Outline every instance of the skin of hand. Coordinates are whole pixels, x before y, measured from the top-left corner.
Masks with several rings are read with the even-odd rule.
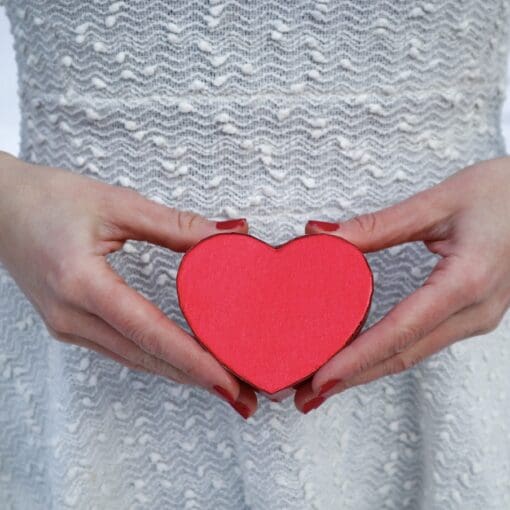
[[[31,164],[0,151],[0,261],[41,316],[48,330],[55,339],[88,348],[131,368],[163,376],[175,382],[200,386],[227,401],[246,419],[253,414],[257,406],[257,397],[253,389],[230,373],[191,336],[166,316],[161,310],[126,283],[108,264],[104,256],[121,248],[128,239],[148,241],[177,252],[184,252],[203,238],[213,234],[227,231],[247,233],[248,227],[246,220],[216,222],[189,211],[182,211],[159,204],[130,189],[112,185],[62,169]]]
[[[297,386],[293,399],[297,409],[305,413],[317,408],[327,398],[348,388],[409,369],[426,358],[457,341],[490,332],[498,326],[510,305],[510,157],[504,156],[467,166],[439,183],[389,207],[352,218],[342,223],[327,223],[310,220],[304,229],[307,234],[324,232],[347,239],[364,252],[372,252],[407,242],[422,241],[429,250],[441,257],[423,285],[399,302],[389,313],[334,356],[308,379]]]

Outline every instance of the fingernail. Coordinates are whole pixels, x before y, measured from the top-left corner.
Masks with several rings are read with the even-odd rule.
[[[320,406],[325,400],[325,398],[320,396],[318,396],[310,400],[303,405],[303,413],[306,414],[310,411]]]
[[[225,399],[232,405],[235,401],[232,395],[224,388],[218,385],[213,386],[213,388],[216,393]]]
[[[216,229],[223,230],[225,230],[237,228],[242,226],[246,223],[246,219],[244,218],[238,218],[240,219],[236,219],[220,221],[216,222]]]
[[[234,409],[246,420],[249,416],[250,414],[250,410],[248,406],[247,406],[243,403],[239,401],[238,401],[231,404]]]
[[[343,380],[339,379],[332,379],[325,383],[321,386],[318,395],[320,396],[322,395],[328,391]]]
[[[338,230],[340,226],[339,223],[333,222],[328,222],[315,220],[312,220],[308,221],[307,226],[312,227],[318,228],[318,229],[326,231],[334,231]]]

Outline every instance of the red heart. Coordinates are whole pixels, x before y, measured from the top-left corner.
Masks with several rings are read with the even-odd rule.
[[[274,247],[248,234],[234,233],[219,233],[203,239],[185,253],[181,261],[177,276],[177,292],[181,310],[197,340],[228,369],[238,377],[261,391],[272,394],[306,379],[357,335],[366,319],[373,295],[373,279],[370,267],[363,253],[353,244],[339,237],[327,234],[311,234],[295,238],[281,245]]]

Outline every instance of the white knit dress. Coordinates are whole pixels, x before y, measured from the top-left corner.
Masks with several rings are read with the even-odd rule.
[[[341,220],[390,205],[436,183],[469,164],[506,154],[500,128],[510,15],[507,0],[210,0],[87,0],[4,0],[15,40],[22,116],[20,157],[135,189],[153,200],[215,218],[247,217],[254,235],[276,245],[303,233],[307,219]],[[53,340],[39,317],[6,270],[0,266],[0,508],[4,509],[349,510],[502,510],[510,508],[510,313],[492,333],[459,342],[408,371],[339,393],[305,416],[296,410],[291,397],[279,404],[261,397],[257,413],[246,422],[225,402],[196,387],[182,386],[162,378],[132,371],[100,355]],[[176,299],[175,278],[181,255],[145,242],[127,241],[125,248],[107,257],[122,277],[186,329]],[[439,258],[419,243],[408,243],[367,255],[375,276],[375,293],[366,329],[422,284]]]

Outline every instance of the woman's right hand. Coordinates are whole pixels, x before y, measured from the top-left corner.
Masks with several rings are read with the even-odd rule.
[[[105,259],[106,255],[121,248],[127,239],[148,241],[182,253],[206,236],[224,231],[247,232],[248,228],[246,221],[216,223],[190,211],[180,211],[157,203],[130,189],[112,185],[62,169],[30,164],[0,151],[0,260],[41,316],[48,330],[56,339],[94,350],[126,366],[164,376],[179,383],[198,385],[228,400],[245,419],[257,409],[257,397],[253,390],[222,367],[220,363],[191,336],[172,321],[157,307],[128,285],[111,267]]]

